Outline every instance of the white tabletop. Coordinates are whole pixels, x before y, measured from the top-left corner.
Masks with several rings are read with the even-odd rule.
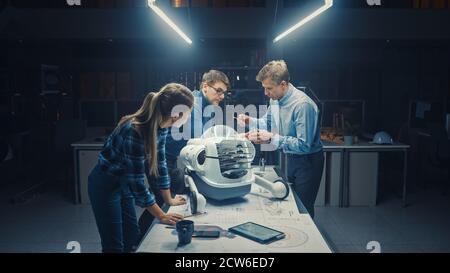
[[[331,251],[309,214],[299,214],[292,190],[287,199],[280,201],[272,199],[269,192],[253,183],[251,193],[231,203],[226,201],[220,202],[208,202],[206,209],[207,213],[187,218],[195,222],[195,225],[215,225],[221,228],[223,234],[229,235],[214,239],[193,238],[191,243],[182,247],[178,247],[178,239],[176,231],[160,223],[155,224],[143,240],[137,252],[170,252],[193,253],[250,253],[285,252],[331,252]],[[230,227],[250,221],[282,231],[286,234],[286,238],[267,245],[260,244],[240,236],[232,238],[226,230]],[[171,207],[168,212],[175,212],[190,216],[190,207],[186,206]],[[266,168],[266,172],[274,172],[272,168]]]

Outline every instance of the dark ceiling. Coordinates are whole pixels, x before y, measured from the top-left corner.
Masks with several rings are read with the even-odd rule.
[[[138,8],[110,8],[106,9],[94,8],[18,8],[5,5],[0,13],[0,38],[8,40],[27,39],[45,40],[50,39],[121,39],[172,40],[175,34],[149,9],[144,5]],[[343,8],[338,3],[335,6],[310,22],[285,40],[310,39],[450,39],[450,32],[450,9],[362,8]],[[263,39],[270,41],[283,30],[305,16],[318,5],[319,1],[298,7],[292,7],[279,4],[275,1],[267,1],[264,7],[250,8],[172,8],[169,1],[160,1],[160,6],[195,42],[204,39]]]

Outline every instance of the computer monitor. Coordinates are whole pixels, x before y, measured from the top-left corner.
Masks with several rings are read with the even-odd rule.
[[[343,117],[344,123],[348,122],[353,128],[358,128],[363,131],[365,124],[365,101],[361,100],[322,100],[322,127],[331,127],[339,125],[338,127],[342,128],[342,119]],[[338,122],[336,122],[336,115],[338,118]]]
[[[445,124],[445,115],[446,117],[445,108],[445,102],[441,101],[437,101],[417,100],[410,101],[409,114],[409,127],[412,128],[424,129],[428,128],[432,124]]]

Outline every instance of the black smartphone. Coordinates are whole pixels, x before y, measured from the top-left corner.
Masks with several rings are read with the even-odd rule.
[[[195,230],[192,236],[192,237],[205,238],[216,238],[220,237],[220,231],[216,230]]]

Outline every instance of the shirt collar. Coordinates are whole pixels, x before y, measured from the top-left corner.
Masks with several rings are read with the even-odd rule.
[[[289,86],[287,91],[285,95],[280,99],[279,100],[279,105],[283,105],[286,104],[290,96],[292,95],[294,87],[293,86],[290,82],[289,85]]]
[[[157,131],[158,135],[161,135],[169,131],[169,128],[162,128],[158,126],[158,133]]]
[[[202,90],[199,90],[199,91],[201,94],[202,104],[202,108],[204,108],[209,105],[211,104],[208,99],[205,95]]]

